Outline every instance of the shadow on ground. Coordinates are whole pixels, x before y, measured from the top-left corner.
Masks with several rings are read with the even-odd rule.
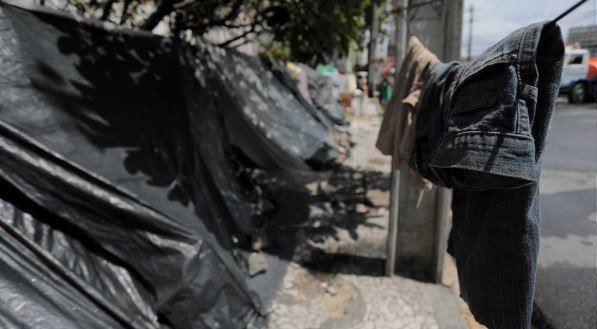
[[[367,243],[359,244],[361,239],[359,228],[374,228],[385,231],[385,226],[379,223],[379,218],[387,214],[386,206],[387,200],[376,200],[370,196],[389,192],[389,177],[385,174],[375,171],[361,171],[346,167],[341,167],[328,174],[306,174],[289,177],[261,174],[257,174],[258,180],[278,209],[267,228],[263,251],[289,261],[293,261],[312,270],[327,273],[337,273],[382,276],[385,259],[363,255],[363,248],[368,248]],[[352,240],[349,249],[338,246],[347,240]]]

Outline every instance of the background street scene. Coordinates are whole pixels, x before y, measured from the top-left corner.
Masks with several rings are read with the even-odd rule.
[[[597,0],[0,0],[0,329],[597,329]],[[550,124],[546,148],[542,141]]]

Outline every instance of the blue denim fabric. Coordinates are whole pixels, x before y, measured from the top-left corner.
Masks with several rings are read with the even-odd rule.
[[[430,73],[419,102],[416,130],[416,148],[410,163],[420,174],[438,185],[453,188],[453,224],[448,250],[456,259],[462,297],[468,304],[477,321],[491,328],[530,328],[540,230],[538,183],[541,169],[541,161],[556,98],[563,64],[564,46],[559,27],[545,23],[537,23],[515,31],[469,63],[437,64]]]

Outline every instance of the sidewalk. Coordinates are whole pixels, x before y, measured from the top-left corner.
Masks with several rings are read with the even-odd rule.
[[[269,324],[272,329],[341,329],[430,328],[445,329],[482,328],[475,324],[465,304],[457,295],[458,287],[455,267],[451,260],[446,261],[443,285],[429,284],[398,276],[390,278],[383,276],[385,263],[388,214],[390,158],[382,155],[374,146],[380,123],[380,118],[359,118],[352,121],[351,132],[357,144],[346,164],[345,175],[323,181],[313,182],[306,185],[309,202],[308,221],[285,227],[296,229],[297,243],[291,260],[269,308]]]

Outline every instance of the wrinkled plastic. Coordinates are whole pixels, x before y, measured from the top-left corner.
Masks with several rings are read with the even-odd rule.
[[[218,99],[225,103],[221,106],[229,133],[230,142],[243,152],[247,157],[261,168],[273,170],[306,170],[330,168],[339,156],[338,132],[329,120],[304,100],[298,91],[294,92],[281,82],[259,58],[246,55],[230,50],[204,45],[200,56],[215,74],[211,85],[219,94]]]
[[[18,193],[4,185],[0,202],[0,264],[2,271],[0,286],[0,302],[2,306],[0,314],[0,327],[5,329],[20,328],[160,328],[156,314],[149,303],[148,293],[142,286],[137,284],[131,274],[115,260],[110,260],[93,252],[96,247],[91,244],[87,245],[48,224],[61,220],[26,199],[17,197]],[[31,212],[25,212],[20,208],[27,208]],[[71,234],[76,234],[76,230],[70,229]],[[20,207],[4,199],[10,199]],[[65,225],[64,231],[70,231]]]
[[[334,92],[334,83],[331,77],[323,75],[306,65],[302,64],[299,67],[306,73],[308,86],[309,94],[314,105],[319,110],[333,122],[338,125],[344,125],[348,124],[345,113],[344,108],[340,105]]]
[[[255,214],[251,189],[239,180],[229,156],[233,151],[225,134],[225,120],[218,115],[213,94],[204,91],[209,87],[189,62],[183,45],[153,35],[106,29],[99,25],[41,11],[30,11],[0,3],[0,152],[2,156],[0,173],[0,328],[241,328],[262,323],[260,302],[245,284],[246,275],[233,257],[234,245],[250,232]]]
[[[334,132],[337,131],[334,123],[323,113],[313,106],[301,93],[295,80],[291,76],[285,67],[278,61],[271,57],[264,56],[260,58],[264,64],[272,73],[276,78],[297,100],[306,111],[317,121],[330,132]]]

